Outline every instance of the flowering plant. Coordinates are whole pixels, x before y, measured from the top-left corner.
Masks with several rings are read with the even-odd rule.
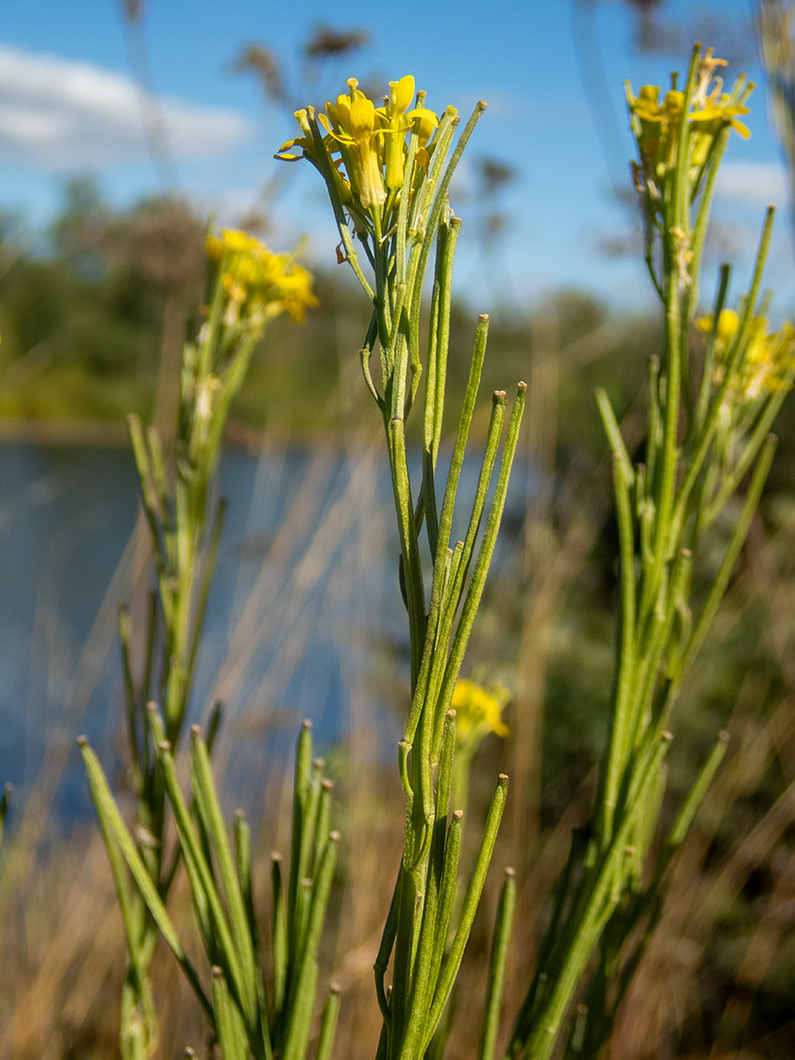
[[[372,320],[360,354],[365,381],[383,417],[401,547],[400,584],[408,615],[411,650],[411,702],[400,745],[398,765],[406,802],[404,852],[376,965],[376,991],[384,1021],[383,1058],[423,1056],[435,1035],[440,1048],[447,1031],[442,1021],[477,909],[505,801],[507,777],[499,776],[464,903],[456,910],[454,900],[462,822],[461,809],[448,804],[461,785],[455,783],[456,729],[455,688],[462,706],[466,684],[456,684],[481,597],[501,518],[523,409],[525,386],[521,382],[509,420],[493,499],[486,509],[505,417],[506,393],[495,391],[479,481],[464,540],[450,541],[457,488],[475,406],[486,347],[488,317],[479,317],[467,389],[441,508],[436,497],[436,471],[445,401],[453,260],[460,224],[449,205],[448,192],[453,173],[485,105],[481,102],[452,147],[459,120],[455,108],[447,107],[440,118],[425,107],[425,93],[418,93],[412,109],[413,77],[393,81],[381,108],[364,98],[355,79],[348,80],[349,94],[328,105],[318,121],[309,108],[295,114],[304,135],[284,145],[276,157],[292,159],[289,150],[297,145],[324,177],[341,238],[340,260],[348,260],[372,304]],[[420,401],[423,405],[422,478],[416,490],[412,485],[406,451],[405,423]],[[420,343],[423,281],[432,250],[436,258],[427,342]],[[424,528],[432,566],[430,595],[427,599],[420,538]],[[352,241],[355,233],[372,268],[372,283],[363,273]],[[460,743],[473,743],[477,723],[465,711]],[[370,371],[370,357],[380,347],[380,381]],[[392,960],[392,988],[384,980]]]
[[[664,308],[664,348],[650,359],[647,429],[643,462],[632,462],[605,391],[596,395],[613,454],[614,489],[619,536],[620,605],[608,746],[602,760],[596,806],[586,829],[576,833],[532,984],[515,1023],[508,1054],[541,1060],[551,1054],[577,988],[580,996],[579,1015],[570,1025],[566,1055],[597,1056],[610,1035],[619,1006],[659,917],[663,879],[726,748],[726,735],[721,734],[667,832],[660,825],[666,790],[665,760],[671,741],[674,710],[688,669],[706,638],[759,502],[776,443],[768,432],[795,375],[792,325],[786,324],[774,337],[768,334],[760,288],[774,211],[768,210],[750,287],[735,311],[726,309],[731,270],[722,267],[713,314],[696,319],[702,255],[717,171],[731,131],[748,132],[738,120],[751,87],[741,78],[728,96],[714,75],[721,61],[695,47],[683,90],[673,87],[660,105],[657,87],[645,86],[636,97],[627,89],[630,121],[639,154],[633,170],[645,221],[647,266]],[[721,551],[719,566],[703,599],[694,588],[710,530],[735,498],[739,509],[726,540],[708,545]]]
[[[220,709],[211,717],[206,740],[196,728],[191,733],[192,788],[200,819],[194,823],[177,781],[174,762],[181,742],[226,505],[213,496],[223,434],[232,400],[243,384],[251,356],[269,320],[286,311],[297,321],[315,303],[310,274],[289,255],[277,255],[246,233],[228,229],[207,236],[207,251],[212,270],[209,302],[196,341],[184,345],[178,417],[169,451],[154,426],[145,430],[136,415],[128,419],[156,575],[156,587],[148,607],[143,665],[139,676],[133,661],[132,621],[126,608],[120,608],[120,634],[125,680],[129,764],[137,804],[133,836],[122,820],[97,757],[82,737],[80,743],[95,806],[110,858],[127,937],[128,969],[122,999],[120,1055],[126,1060],[143,1060],[157,1049],[158,1029],[148,970],[157,937],[162,934],[181,965],[207,1017],[223,1044],[244,1032],[256,1057],[266,1060],[267,1016],[262,1010],[257,938],[248,919],[250,856],[247,826],[241,817],[236,820],[234,857],[222,821],[209,758],[220,720]],[[180,861],[187,864],[204,945],[213,970],[212,992],[208,992],[187,955],[164,906]],[[303,865],[305,875],[314,849],[314,874],[319,878],[322,852],[327,849],[316,916],[327,898],[335,844],[327,844],[327,812],[319,836],[305,830]],[[293,914],[279,958],[282,967],[309,974],[315,951],[298,946]],[[309,733],[302,736],[302,806],[313,787],[320,799],[322,778],[304,770]],[[285,1032],[298,997],[296,980],[293,996],[282,997],[279,1009]],[[179,842],[168,859],[169,814],[174,818]],[[303,1030],[303,1025],[292,1028],[291,1046],[297,1049]],[[222,864],[220,885],[214,879],[214,859]],[[310,982],[306,980],[299,1001],[304,1005]],[[301,828],[301,808],[294,814]]]
[[[732,129],[745,136],[745,81],[727,95],[715,73],[721,61],[695,47],[683,89],[675,81],[661,103],[654,85],[626,95],[639,158],[633,168],[645,224],[647,265],[664,311],[664,342],[650,360],[644,460],[633,462],[606,393],[596,395],[612,454],[619,547],[620,599],[608,737],[590,820],[574,833],[529,985],[508,1037],[505,1059],[599,1056],[658,919],[665,876],[726,748],[722,733],[667,828],[665,767],[676,705],[690,665],[703,644],[756,511],[776,443],[768,432],[795,375],[795,328],[787,323],[771,334],[760,286],[773,217],[767,216],[749,290],[729,309],[730,268],[723,266],[711,313],[698,313],[702,255],[717,169]],[[445,404],[454,252],[460,227],[448,197],[453,172],[486,104],[480,104],[456,140],[459,118],[450,106],[438,117],[404,76],[378,106],[361,92],[355,79],[318,120],[310,108],[296,112],[301,135],[281,146],[278,159],[306,158],[324,178],[340,236],[339,261],[348,261],[372,305],[372,316],[359,354],[363,376],[383,422],[400,543],[398,578],[409,626],[411,695],[397,758],[406,811],[403,850],[373,972],[382,1025],[376,1060],[420,1060],[441,1055],[450,1031],[449,1004],[484,886],[506,798],[508,777],[498,775],[463,895],[457,896],[467,775],[475,749],[489,731],[505,736],[504,693],[459,677],[494,550],[522,418],[525,387],[520,383],[509,415],[504,391],[494,392],[478,482],[462,541],[450,537],[486,348],[489,318],[478,317],[468,380],[441,500],[437,499],[437,469]],[[297,746],[289,881],[284,895],[279,858],[273,864],[270,991],[266,991],[254,903],[249,835],[242,817],[235,819],[234,850],[222,820],[209,757],[214,733],[191,732],[191,809],[179,785],[174,758],[182,728],[223,509],[205,537],[208,495],[226,413],[267,319],[285,310],[298,320],[313,301],[308,274],[240,233],[225,231],[207,242],[217,267],[214,294],[196,345],[185,345],[182,398],[171,489],[157,434],[130,424],[158,578],[158,596],[150,611],[143,682],[133,681],[128,618],[121,617],[130,745],[137,804],[135,840],[122,820],[95,755],[82,743],[94,800],[113,868],[130,954],[122,1011],[122,1055],[138,1059],[153,1052],[156,1026],[147,970],[158,931],[179,960],[227,1060],[305,1060],[318,979],[317,954],[333,873],[337,834],[328,832],[330,791],[305,724]],[[494,1058],[517,886],[510,868],[503,879],[487,976],[478,1060]],[[212,968],[212,991],[206,989],[169,919],[164,902],[180,859],[187,869],[201,939]],[[729,533],[709,547],[721,560],[704,594],[697,591],[707,536],[723,513]],[[406,420],[422,408],[422,469],[412,482],[406,443]],[[333,988],[321,1016],[318,1059],[330,1057],[337,1007]],[[172,813],[179,842],[170,867],[163,861],[167,806]],[[430,255],[436,257],[426,340],[421,300]],[[157,623],[164,633],[159,685],[152,688]],[[354,240],[362,247],[371,271],[365,275]],[[381,373],[370,369],[377,349]]]
[[[357,78],[348,79],[349,93],[338,96],[336,102],[327,104],[326,112],[318,117],[325,131],[320,154],[312,132],[313,111],[309,109],[296,112],[295,116],[304,134],[284,144],[274,157],[289,161],[307,157],[327,180],[330,173],[339,202],[354,215],[358,231],[387,231],[405,183],[412,190],[427,170],[435,144],[430,140],[439,123],[437,115],[420,104],[411,108],[415,90],[414,77],[408,75],[389,83],[390,93],[379,108],[359,90]],[[413,153],[405,137],[413,135],[417,138]],[[302,148],[302,156],[289,153],[294,146]]]

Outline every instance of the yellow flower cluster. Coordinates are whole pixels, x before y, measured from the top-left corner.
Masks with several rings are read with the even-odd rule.
[[[275,254],[260,242],[243,231],[224,228],[219,235],[211,234],[207,236],[206,247],[209,258],[219,262],[222,270],[221,280],[228,299],[225,316],[226,323],[236,323],[245,319],[256,326],[286,310],[296,322],[303,322],[306,308],[316,305],[317,300],[311,290],[312,276],[306,269],[296,264],[289,255]]]
[[[419,140],[414,169],[428,170],[428,144],[438,123],[437,114],[423,107],[411,107],[415,92],[415,79],[408,75],[389,83],[391,94],[383,99],[383,106],[377,107],[358,87],[357,78],[347,80],[349,92],[326,104],[326,114],[319,114],[319,122],[326,131],[322,143],[341,203],[367,226],[373,211],[381,208],[391,193],[396,193],[403,186],[408,149],[407,135],[416,131]],[[284,143],[275,156],[288,162],[307,157],[325,177],[310,124],[311,111],[299,110],[295,115],[303,135]],[[291,152],[296,147],[301,148],[301,155]]]
[[[461,679],[456,684],[450,705],[456,712],[456,737],[459,745],[478,744],[488,733],[492,732],[501,737],[506,737],[510,732],[500,716],[509,699],[509,693],[500,686],[491,686],[488,690],[469,679]]]
[[[747,405],[777,392],[790,385],[795,362],[795,326],[786,321],[775,333],[768,332],[768,320],[763,317],[753,317],[750,323],[745,341],[745,347],[727,391],[725,408],[728,413],[732,407]],[[726,361],[739,327],[739,315],[732,309],[725,309],[719,314],[715,337],[714,356],[715,364],[713,382],[719,386],[725,374]],[[707,334],[712,332],[714,319],[711,315],[696,319],[696,328]]]
[[[673,87],[660,99],[660,86],[644,85],[635,98],[628,81],[625,86],[632,126],[640,157],[640,165],[636,170],[636,177],[642,176],[646,187],[655,199],[661,199],[668,176],[675,170],[685,94]],[[724,60],[714,59],[711,48],[700,61],[694,90],[690,98],[687,118],[688,126],[686,144],[690,177],[695,181],[707,161],[718,134],[728,126],[744,138],[751,136],[749,130],[738,118],[750,110],[738,102],[739,92],[745,84],[741,78],[732,94],[723,93],[723,80],[715,75],[715,68],[726,65]]]

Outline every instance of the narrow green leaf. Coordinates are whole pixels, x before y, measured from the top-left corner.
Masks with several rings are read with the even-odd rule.
[[[310,914],[313,894],[313,882],[311,878],[305,877],[300,881],[296,904],[293,935],[290,940],[289,951],[290,957],[288,977],[290,984],[290,996],[296,986],[294,975],[300,966],[301,955],[304,949],[308,935]]]
[[[483,1023],[477,1060],[493,1060],[496,1041],[509,947],[516,904],[516,887],[515,874],[513,868],[507,868],[500,896],[493,935]]]
[[[377,998],[382,1015],[385,1023],[390,1023],[392,1018],[391,1010],[387,997],[384,981],[396,935],[398,916],[397,904],[399,899],[400,873],[399,873],[393,893],[379,948],[374,965],[374,974]]]
[[[463,811],[457,810],[452,814],[446,840],[440,892],[436,922],[434,944],[429,975],[429,981],[435,991],[446,947],[457,890],[458,868],[461,843]]]
[[[119,813],[98,760],[84,736],[78,741],[88,775],[90,789],[97,814],[109,852],[115,844],[123,856],[138,889],[161,933],[171,949],[186,976],[211,1024],[213,1020],[212,1007],[202,987],[197,974],[182,948],[175,929]]]
[[[129,613],[124,605],[120,605],[118,613],[118,625],[124,682],[128,741],[130,749],[130,761],[133,777],[133,784],[137,794],[141,792],[143,765],[141,758],[138,729],[137,707],[138,701],[135,690],[130,650],[130,637],[131,631]]]
[[[271,1035],[268,1023],[260,944],[259,931],[254,903],[250,832],[242,810],[237,810],[235,816],[235,847],[238,877],[244,902],[250,935],[253,947],[259,1018],[258,1034],[262,1037],[264,1053],[267,1058],[272,1057]]]
[[[282,1060],[303,1060],[306,1054],[312,1019],[313,1008],[319,972],[316,959],[306,962],[302,970],[298,990],[290,1008],[288,1029]]]
[[[310,782],[312,763],[312,724],[307,719],[303,724],[298,739],[295,764],[291,844],[290,873],[289,877],[287,914],[288,938],[292,939],[294,935],[295,909],[301,875],[300,870],[304,812]]]
[[[634,481],[634,470],[608,396],[604,389],[598,388],[595,393],[596,398],[605,431],[607,435],[613,453],[621,462],[627,486],[631,488]]]
[[[191,878],[191,885],[201,894],[201,900],[207,904],[208,917],[214,939],[213,953],[217,953],[219,962],[223,959],[225,975],[229,975],[234,990],[242,1008],[246,1009],[246,1017],[250,1028],[255,1028],[257,1021],[255,994],[252,983],[246,980],[240,961],[241,956],[236,949],[230,929],[225,917],[221,900],[178,781],[170,747],[166,741],[161,741],[158,747],[158,758],[183,851],[183,856]]]
[[[317,823],[315,833],[315,852],[313,862],[313,872],[316,872],[318,866],[321,861],[330,830],[331,805],[334,782],[327,778],[322,778],[321,785],[320,802],[317,817]]]
[[[729,739],[729,734],[724,731],[719,734],[718,740],[700,771],[690,790],[667,840],[667,845],[672,852],[679,847],[684,840],[692,822],[715,775],[727,751]]]
[[[317,1060],[330,1060],[333,1046],[340,1004],[339,997],[339,987],[335,984],[331,984],[328,996],[323,1009],[317,1055]]]
[[[296,989],[291,994],[286,1037],[284,1047],[283,1060],[295,1060],[304,1055],[309,1032],[317,982],[317,954],[328,903],[336,860],[338,833],[332,831],[315,879],[305,944],[296,964],[298,975]]]
[[[714,350],[720,316],[725,306],[731,274],[731,267],[727,264],[723,264],[720,269],[720,279],[713,309],[713,325],[706,346],[697,406],[697,419],[696,426],[699,431],[705,422],[709,406],[709,399],[713,389],[714,357]]]
[[[684,673],[702,645],[728,584],[732,572],[758,506],[761,495],[772,461],[776,446],[776,439],[770,435],[762,448],[747,491],[740,517],[737,522],[729,547],[726,552],[718,573],[714,580],[706,603],[682,658],[681,669]]]
[[[220,700],[215,702],[212,708],[207,725],[207,734],[205,740],[207,748],[209,754],[212,755],[215,743],[219,732],[223,717],[223,705]]]
[[[220,967],[214,966],[212,970],[213,990],[213,1001],[216,1014],[216,1029],[223,1060],[250,1060],[242,1016],[230,996],[223,972]]]
[[[272,1018],[273,1026],[280,1025],[285,996],[288,958],[287,947],[287,933],[286,912],[283,891],[281,864],[281,855],[274,852],[271,857],[272,901],[272,952],[274,983],[274,992]]]
[[[449,953],[443,962],[432,1005],[422,1039],[421,1053],[427,1048],[444,1010],[455,982],[480,898],[493,851],[507,794],[508,777],[502,774],[499,778],[489,810],[480,847],[471,880],[467,890],[458,924]]]
[[[486,109],[486,103],[479,101],[461,133],[442,177],[435,192],[434,200],[427,221],[427,234],[423,242],[414,279],[414,289],[412,293],[411,304],[419,307],[419,300],[426,264],[430,253],[431,237],[435,234],[447,197],[450,181],[478,121]]]
[[[256,982],[256,965],[250,924],[242,891],[221,810],[208,753],[198,725],[191,728],[191,773],[196,804],[202,816],[219,865],[233,942],[241,964],[241,970],[246,986],[247,1007],[252,1013],[255,1009],[254,986]]]
[[[497,390],[492,397],[492,411],[474,500],[465,537],[460,549],[456,549],[457,561],[449,593],[445,593],[446,603],[438,635],[439,646],[443,649],[447,646],[463,593],[480,526],[498,452],[505,411],[505,393]],[[433,740],[429,753],[433,759],[438,755],[446,711],[450,704],[443,695],[436,704],[434,723]],[[428,699],[432,704],[438,695],[444,672],[440,667],[434,674],[436,681],[429,681]]]
[[[478,610],[502,517],[513,460],[515,455],[525,402],[526,384],[520,382],[509,420],[497,483],[471,581],[464,602],[461,618],[458,624],[445,671],[445,675],[437,709],[446,711],[449,705],[475,618]]]
[[[620,558],[621,605],[616,669],[617,677],[612,710],[610,738],[601,796],[601,813],[600,830],[603,846],[608,845],[611,839],[619,789],[633,746],[634,735],[640,723],[639,714],[643,707],[637,696],[636,662],[636,637],[635,530],[629,493],[631,479],[626,478],[626,467],[620,455],[614,451],[613,467],[615,496],[619,530]]]
[[[191,633],[186,670],[186,686],[191,688],[205,616],[210,587],[217,559],[226,512],[227,502],[222,498],[218,503],[210,537],[210,541],[205,555],[198,598],[196,605]]]
[[[301,827],[300,849],[298,871],[300,881],[313,875],[312,857],[315,845],[317,826],[320,807],[324,763],[323,759],[318,758],[313,760],[310,775],[310,779],[305,802]]]

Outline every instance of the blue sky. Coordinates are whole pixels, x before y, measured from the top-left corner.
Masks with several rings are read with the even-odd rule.
[[[687,56],[638,54],[632,46],[636,23],[620,0],[576,4],[573,0],[542,0],[374,5],[348,0],[343,9],[326,3],[255,0],[149,0],[143,5],[152,76],[170,135],[179,188],[202,208],[229,219],[256,203],[261,190],[279,173],[272,241],[284,248],[302,232],[310,233],[309,257],[331,262],[336,241],[317,177],[308,165],[276,163],[271,155],[294,131],[285,114],[265,103],[254,78],[230,75],[229,64],[244,45],[257,40],[274,48],[297,78],[299,44],[318,22],[338,28],[367,27],[372,44],[329,69],[322,98],[342,92],[347,76],[395,78],[411,72],[437,112],[450,102],[467,114],[479,97],[490,103],[467,154],[507,161],[518,172],[503,201],[512,221],[496,252],[484,252],[479,239],[472,167],[464,165],[453,195],[454,210],[464,219],[458,274],[466,295],[484,311],[501,302],[531,308],[546,293],[560,287],[588,289],[624,308],[653,302],[643,267],[634,257],[605,255],[604,244],[626,242],[636,224],[630,209],[616,200],[612,188],[629,185],[627,162],[632,152],[623,103],[623,82],[666,84],[670,68],[686,66]],[[118,0],[30,0],[4,5],[0,33],[0,207],[22,210],[32,225],[44,225],[58,205],[61,183],[72,173],[94,171],[110,200],[121,205],[158,190],[157,174],[147,154]],[[768,276],[786,313],[795,303],[787,183],[760,86],[752,98],[751,141],[733,141],[717,206],[729,255],[737,261],[738,284],[754,248],[766,202],[777,202],[781,211]],[[711,1],[734,27],[752,14],[749,0]],[[752,41],[744,58],[746,71],[755,81],[762,77]],[[666,8],[675,16],[692,16],[697,5],[669,0]]]

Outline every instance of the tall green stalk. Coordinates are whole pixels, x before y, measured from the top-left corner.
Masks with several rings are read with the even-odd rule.
[[[795,376],[795,327],[769,332],[760,291],[773,217],[768,211],[749,290],[729,309],[730,270],[722,268],[712,313],[698,316],[701,262],[718,167],[732,130],[748,134],[740,121],[751,86],[740,80],[728,94],[715,74],[721,62],[695,48],[683,89],[674,82],[662,101],[654,85],[626,95],[639,156],[633,168],[646,228],[645,259],[664,314],[664,342],[650,362],[645,459],[633,463],[606,393],[596,397],[611,448],[619,546],[620,597],[609,733],[591,820],[573,836],[531,982],[508,1038],[505,1058],[596,1057],[609,1038],[618,1009],[658,920],[666,871],[726,750],[721,734],[668,830],[661,828],[672,710],[727,586],[760,499],[776,445],[768,431]],[[458,893],[464,812],[454,801],[472,757],[464,739],[465,704],[477,714],[476,732],[500,727],[498,698],[459,678],[496,543],[523,414],[524,383],[509,411],[504,391],[494,392],[475,494],[462,540],[451,539],[459,483],[469,443],[487,344],[488,317],[478,317],[465,393],[444,486],[436,481],[444,419],[454,254],[461,224],[449,205],[450,180],[486,104],[479,104],[462,130],[453,107],[438,117],[404,76],[377,109],[354,81],[318,119],[310,109],[296,113],[302,135],[282,146],[277,158],[310,160],[325,180],[340,237],[339,256],[350,264],[373,310],[359,357],[366,386],[382,417],[400,545],[397,581],[406,608],[410,643],[410,700],[397,757],[406,810],[403,850],[374,969],[382,1026],[376,1060],[421,1060],[441,1056],[450,1029],[449,1004],[486,879],[507,794],[508,777],[498,776],[465,887]],[[240,233],[225,233],[217,287],[197,346],[186,346],[179,427],[171,465],[154,432],[130,425],[157,574],[144,641],[143,679],[135,680],[128,617],[121,615],[130,746],[138,805],[135,830],[124,824],[94,752],[80,741],[117,889],[130,954],[121,1033],[124,1058],[151,1055],[157,1036],[148,969],[156,937],[163,936],[196,994],[225,1060],[306,1060],[318,976],[318,953],[334,868],[337,834],[328,831],[330,790],[305,724],[297,745],[289,879],[273,858],[270,965],[263,967],[247,825],[239,814],[228,836],[209,759],[214,730],[190,733],[190,795],[179,786],[176,763],[223,510],[211,504],[223,422],[259,331],[274,309],[251,279],[250,241]],[[508,869],[499,902],[487,977],[479,1059],[493,1060],[517,888]],[[192,964],[165,907],[177,863],[184,863],[209,973]],[[339,1004],[333,989],[322,1013],[317,1060],[330,1057]],[[300,272],[272,300],[295,313],[311,297]],[[166,868],[163,851],[167,814],[177,832],[177,851]],[[722,551],[717,573],[703,578],[706,543]],[[434,257],[427,339],[421,296]],[[272,277],[295,268],[281,259],[261,271]],[[421,457],[419,473],[412,474],[414,443]],[[417,439],[406,431],[416,408]]]
[[[657,87],[643,87],[638,98],[626,91],[639,154],[634,173],[645,216],[647,261],[664,310],[663,354],[652,359],[644,462],[632,464],[606,393],[596,396],[613,455],[614,488],[619,536],[620,604],[610,729],[593,816],[585,832],[574,836],[568,868],[559,882],[554,919],[541,946],[535,976],[514,1025],[506,1056],[544,1060],[552,1054],[576,992],[580,997],[579,1015],[567,1035],[565,1056],[596,1057],[608,1039],[616,1013],[659,915],[661,882],[726,748],[723,735],[697,778],[673,827],[655,844],[667,779],[662,765],[671,742],[671,713],[686,673],[712,621],[758,504],[776,443],[767,433],[795,374],[795,329],[788,325],[772,336],[759,312],[761,277],[770,237],[772,209],[766,218],[750,288],[735,311],[725,309],[730,271],[723,269],[712,315],[697,319],[701,259],[717,172],[731,129],[748,134],[738,119],[751,88],[741,78],[728,95],[714,78],[719,61],[695,48],[683,90],[674,83],[661,103]],[[705,596],[692,588],[698,582],[705,535],[739,493],[740,510],[724,543],[722,563]]]
[[[222,531],[225,503],[214,495],[223,432],[231,402],[243,382],[253,350],[262,337],[267,321],[284,310],[300,320],[306,306],[314,304],[309,274],[285,256],[277,256],[242,232],[226,231],[207,240],[214,273],[210,300],[197,342],[185,344],[181,375],[180,400],[171,449],[165,452],[157,429],[145,429],[136,415],[129,418],[130,436],[140,482],[141,500],[149,532],[156,582],[147,607],[140,670],[136,673],[130,612],[122,606],[119,623],[125,686],[129,762],[136,798],[134,849],[160,902],[166,899],[184,849],[181,845],[166,858],[167,817],[173,794],[166,781],[161,743],[167,743],[170,756],[178,753],[187,714],[212,576]],[[157,1044],[157,1023],[147,972],[161,927],[136,872],[130,867],[137,886],[129,889],[121,861],[111,859],[126,928],[129,960],[122,1000],[121,1050],[124,1060],[152,1056]],[[212,746],[220,717],[220,704],[208,728],[208,749]],[[103,828],[110,851],[113,841],[106,813]],[[100,811],[94,767],[92,793]],[[158,705],[159,715],[147,709],[151,701]]]
[[[498,779],[464,901],[454,902],[461,834],[461,813],[449,804],[455,753],[455,713],[450,707],[490,564],[502,514],[524,406],[524,383],[508,413],[504,391],[494,393],[476,494],[463,541],[452,542],[451,533],[458,486],[478,395],[488,333],[488,317],[478,318],[472,360],[449,471],[439,505],[436,476],[444,416],[454,253],[460,226],[447,198],[451,179],[486,104],[480,103],[456,139],[460,119],[452,107],[439,117],[425,107],[424,92],[414,97],[413,77],[390,83],[390,94],[379,109],[360,92],[355,78],[321,118],[325,136],[312,110],[297,113],[303,135],[283,146],[277,157],[294,160],[288,150],[297,145],[325,178],[344,253],[372,304],[372,321],[361,354],[366,384],[382,416],[400,543],[399,583],[407,613],[410,642],[411,701],[399,749],[398,765],[406,803],[404,851],[375,969],[377,993],[384,1021],[378,1055],[386,1060],[421,1060],[438,1030],[456,978],[490,862],[506,796],[508,777]],[[422,403],[421,470],[418,483],[412,483],[406,431],[409,416]],[[425,275],[435,249],[428,336],[423,347],[421,313]],[[370,279],[363,274],[353,241],[358,240],[371,267]],[[380,380],[372,375],[370,364],[377,345],[380,353]],[[391,961],[392,987],[384,982]]]

